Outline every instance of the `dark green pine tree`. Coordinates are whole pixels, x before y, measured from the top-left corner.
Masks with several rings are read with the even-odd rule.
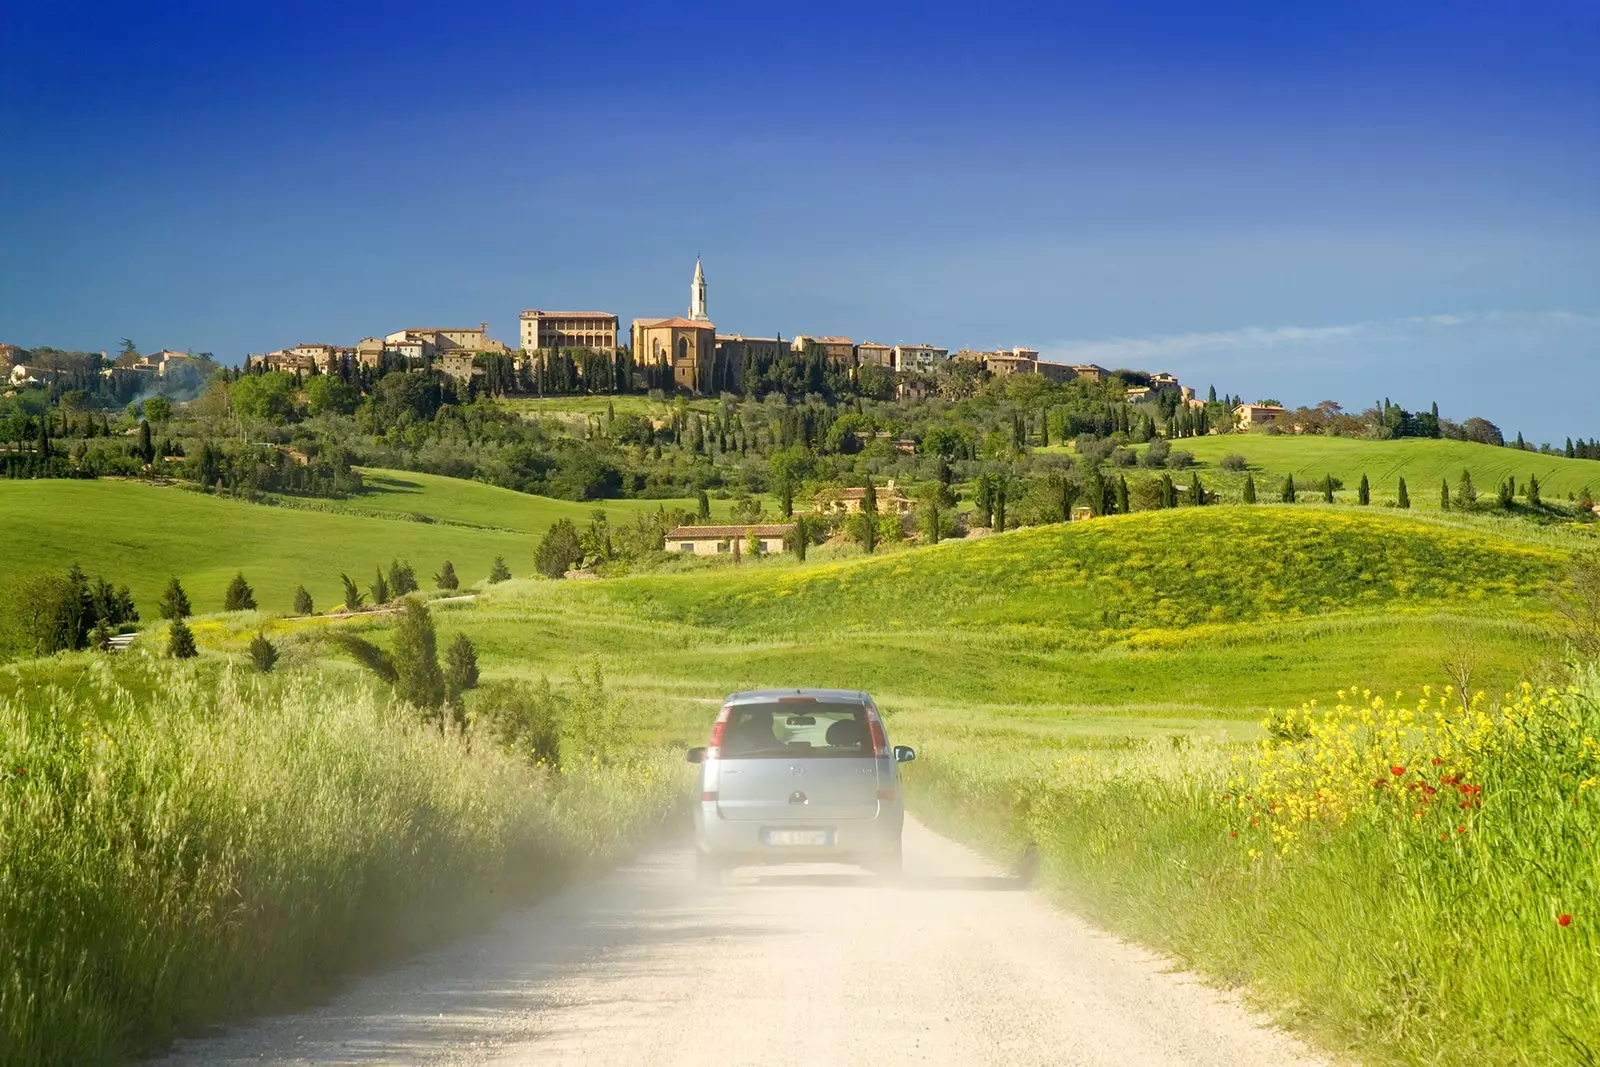
[[[456,574],[451,561],[446,560],[440,572],[435,575],[436,586],[441,590],[448,591],[456,591],[459,587],[459,580]]]
[[[697,492],[697,522],[703,525],[711,523],[711,512],[708,494],[703,488]]]
[[[391,591],[382,569],[378,567],[375,574],[375,581],[368,587],[374,606],[379,606],[389,603],[391,596]]]
[[[175,659],[193,658],[198,655],[193,633],[181,617],[173,618],[169,628],[168,649],[168,656]]]
[[[1335,499],[1335,492],[1334,481],[1331,475],[1325,475],[1324,482],[1322,488],[1322,496],[1325,503],[1334,503]]]
[[[1397,494],[1397,506],[1402,509],[1409,509],[1411,506],[1407,485],[1405,480],[1402,476],[1398,481]]]
[[[139,430],[138,454],[143,464],[148,466],[153,462],[156,452],[152,439],[149,421],[141,420]]]
[[[1119,475],[1116,492],[1116,509],[1119,514],[1128,514],[1130,510],[1129,489],[1126,477]]]
[[[315,614],[312,597],[302,584],[297,589],[294,599],[293,610],[297,616],[310,616]]]
[[[1541,488],[1538,480],[1536,476],[1530,476],[1529,480],[1526,487],[1526,496],[1529,505],[1534,508],[1540,508],[1542,505]]]
[[[187,617],[192,613],[190,603],[177,577],[173,576],[169,581],[158,604],[158,609],[163,619],[173,620]]]
[[[491,584],[497,584],[509,580],[512,576],[503,556],[495,556],[488,579]]]
[[[364,598],[353,579],[346,574],[341,574],[344,593],[344,605],[347,612],[356,612],[361,610],[364,605]]]
[[[1281,494],[1281,498],[1283,502],[1292,504],[1296,502],[1297,494],[1293,476],[1289,475],[1286,479],[1283,486]]]
[[[252,640],[248,648],[253,668],[260,673],[269,673],[274,667],[279,657],[278,649],[264,634],[258,632]]]
[[[1367,475],[1363,473],[1358,489],[1358,504],[1362,506],[1369,506],[1371,502],[1370,484]]]
[[[242,573],[236,574],[227,588],[225,594],[224,611],[231,611],[255,610],[257,606],[252,589]]]
[[[1207,495],[1198,472],[1194,472],[1189,490],[1190,502],[1192,506],[1204,506],[1207,501]]]
[[[858,520],[860,533],[860,540],[865,551],[870,554],[874,552],[877,540],[877,521],[876,490],[870,475],[865,479]]]
[[[1451,497],[1448,479],[1441,480],[1440,497],[1440,506],[1441,510],[1449,510],[1451,506]]]
[[[1243,489],[1242,499],[1244,504],[1253,504],[1257,503],[1257,490],[1253,479],[1253,475],[1247,474]]]

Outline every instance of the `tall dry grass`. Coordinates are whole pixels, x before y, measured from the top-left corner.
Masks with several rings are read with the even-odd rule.
[[[419,946],[473,923],[492,906],[625,848],[672,809],[683,792],[681,774],[662,759],[626,759],[564,773],[532,767],[493,746],[439,733],[382,692],[334,671],[264,678],[214,666],[150,666],[117,675],[102,661],[70,688],[18,689],[0,703],[0,1064],[113,1064],[208,1022],[306,999],[352,968]]]

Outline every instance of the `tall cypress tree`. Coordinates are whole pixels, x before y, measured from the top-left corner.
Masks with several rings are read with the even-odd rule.
[[[1403,476],[1398,480],[1397,495],[1397,506],[1402,509],[1409,509],[1411,505],[1407,485]]]
[[[1257,492],[1255,484],[1253,480],[1253,475],[1247,474],[1246,480],[1244,484],[1242,498],[1244,504],[1253,504],[1257,503]]]
[[[1335,499],[1335,495],[1334,481],[1331,475],[1325,475],[1322,491],[1323,501],[1326,503],[1334,503]]]
[[[1451,506],[1451,497],[1448,479],[1441,480],[1440,497],[1440,506],[1441,510],[1449,510]]]
[[[1297,494],[1293,476],[1289,475],[1286,479],[1282,489],[1281,496],[1283,502],[1292,504],[1296,502]]]
[[[1358,490],[1358,504],[1362,506],[1369,506],[1371,501],[1369,481],[1367,475],[1363,472]]]

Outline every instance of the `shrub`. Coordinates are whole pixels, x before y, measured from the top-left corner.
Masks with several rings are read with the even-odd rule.
[[[1174,451],[1167,457],[1167,465],[1170,470],[1181,470],[1193,467],[1195,463],[1195,459],[1192,453],[1185,451]]]
[[[101,618],[96,621],[94,628],[90,633],[89,644],[94,651],[101,652],[106,652],[110,650],[110,639],[112,635],[105,619]]]
[[[169,629],[167,650],[169,657],[176,659],[186,659],[195,657],[198,653],[193,633],[181,617],[172,620]]]
[[[1150,442],[1140,455],[1139,460],[1141,466],[1151,469],[1161,468],[1165,465],[1171,452],[1170,442],[1164,438],[1156,438]]]
[[[257,606],[252,589],[242,573],[237,573],[230,583],[225,593],[224,610],[230,612],[248,610],[255,610]]]
[[[262,633],[258,632],[250,643],[248,649],[253,667],[259,673],[268,673],[272,671],[279,658],[278,648]]]
[[[564,703],[554,691],[547,679],[541,678],[537,685],[521,681],[492,682],[478,690],[469,706],[471,730],[486,734],[505,750],[532,764],[559,766]]]
[[[487,580],[492,584],[497,584],[509,580],[512,576],[503,556],[497,555],[492,564]]]
[[[1237,473],[1247,471],[1248,464],[1244,456],[1237,454],[1230,454],[1223,457],[1219,464],[1222,470]]]
[[[1139,458],[1133,449],[1124,446],[1116,448],[1111,455],[1111,460],[1114,466],[1125,468],[1133,467]]]
[[[444,671],[447,691],[453,700],[466,691],[476,688],[479,683],[479,670],[475,645],[465,634],[458,634],[448,649],[445,658]]]
[[[391,596],[397,598],[418,591],[419,587],[414,571],[409,561],[396,561],[391,562],[388,575],[388,583]]]
[[[583,552],[580,536],[574,524],[569,519],[561,519],[552,525],[540,543],[535,555],[535,569],[547,578],[556,579],[562,578],[570,568],[582,562]]]
[[[346,574],[341,574],[344,591],[344,605],[347,611],[354,612],[361,610],[364,605],[364,598],[353,580]]]
[[[374,582],[369,586],[369,590],[374,607],[385,605],[392,600],[392,591],[380,566],[376,571]]]

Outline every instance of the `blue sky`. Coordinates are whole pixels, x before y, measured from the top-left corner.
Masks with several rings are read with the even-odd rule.
[[[1163,369],[1227,392],[1364,406],[1381,396],[1458,416],[1479,414],[1536,439],[1600,435],[1600,78],[1600,10],[1590,3],[972,5],[736,4],[324,4],[233,2],[17,5],[1,18],[0,340],[100,350],[129,335],[143,347],[211,350],[226,360],[303,340],[346,341],[407,326],[489,322],[493,334],[513,341],[522,308],[599,308],[628,317],[682,313],[696,252],[705,255],[712,316],[724,332],[841,333],[859,339],[981,346],[1033,345],[1050,356]]]

